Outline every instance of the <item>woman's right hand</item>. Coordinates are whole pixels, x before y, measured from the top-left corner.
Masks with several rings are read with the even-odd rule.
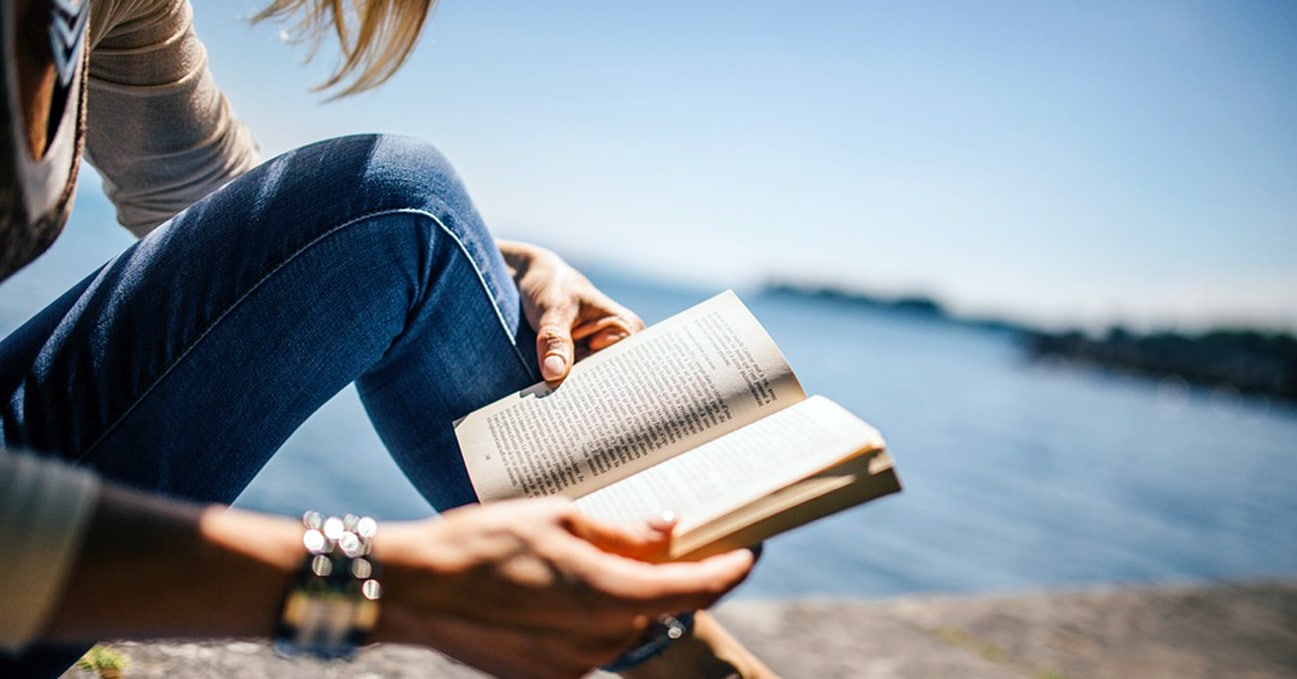
[[[440,518],[417,523],[385,524],[374,542],[374,555],[384,566],[383,613],[375,640],[430,646],[471,665],[503,677],[578,677],[613,659],[631,645],[648,623],[659,615],[706,608],[741,582],[752,568],[754,557],[748,550],[738,550],[693,563],[651,563],[641,559],[664,552],[671,527],[649,528],[637,533],[609,527],[582,516],[568,500],[550,498],[501,502],[449,511]]]

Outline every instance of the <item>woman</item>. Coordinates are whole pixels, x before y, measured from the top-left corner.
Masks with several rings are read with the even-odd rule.
[[[120,221],[143,239],[80,283],[0,343],[4,447],[47,456],[0,454],[0,590],[0,676],[57,676],[93,638],[277,635],[286,647],[339,655],[367,639],[428,645],[501,676],[577,676],[609,660],[636,676],[698,676],[735,671],[754,676],[768,671],[702,613],[681,642],[666,644],[689,625],[660,626],[658,617],[706,607],[745,578],[754,558],[745,549],[693,564],[647,564],[670,538],[669,522],[629,533],[587,521],[562,500],[523,501],[449,509],[475,501],[449,424],[455,417],[539,379],[561,381],[580,352],[599,350],[641,328],[641,322],[549,251],[491,239],[452,169],[429,145],[410,139],[365,135],[321,142],[258,165],[254,144],[211,80],[186,0],[16,0],[0,8],[4,101],[0,145],[1,275],[7,276],[47,248],[66,218],[83,148],[99,169]],[[353,523],[326,539],[315,526],[224,508],[305,417],[352,380],[388,450],[417,488],[444,513],[444,519],[385,526],[375,535]],[[299,14],[307,36],[336,32],[345,58],[328,84],[347,94],[382,83],[409,55],[429,8],[429,0],[368,0],[348,14],[339,0],[277,0],[263,16]],[[319,594],[349,572],[346,589]]]

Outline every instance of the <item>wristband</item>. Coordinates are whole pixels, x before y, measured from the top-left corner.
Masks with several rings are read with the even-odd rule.
[[[601,667],[604,671],[617,673],[633,668],[663,652],[670,644],[681,638],[692,629],[695,615],[693,611],[686,613],[661,616],[641,634],[636,645],[608,664]]]
[[[341,519],[310,511],[303,515],[305,556],[302,565],[289,582],[273,643],[274,650],[281,655],[308,654],[327,659],[350,658],[360,646],[364,645],[378,621],[381,592],[379,566],[370,554],[371,541],[377,530],[377,524],[372,518],[347,515]]]

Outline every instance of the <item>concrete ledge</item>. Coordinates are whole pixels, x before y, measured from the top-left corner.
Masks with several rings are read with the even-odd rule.
[[[914,597],[874,602],[853,600],[733,601],[720,607],[717,616],[784,677],[873,679],[925,677],[1065,679],[1098,678],[1188,679],[1222,677],[1257,679],[1297,677],[1297,580],[1269,583],[1151,588],[1119,588],[1004,596]],[[231,642],[115,644],[130,662],[125,676],[132,679],[169,677],[270,679],[323,678],[478,678],[485,676],[424,649],[384,645],[364,652],[355,662],[327,664],[303,659],[286,660],[275,657],[263,643]],[[82,679],[91,673],[72,669],[64,677]]]

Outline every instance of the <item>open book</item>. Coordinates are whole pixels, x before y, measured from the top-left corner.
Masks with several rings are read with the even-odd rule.
[[[725,292],[578,362],[558,388],[541,383],[476,410],[456,423],[456,432],[474,488],[482,501],[560,494],[574,498],[581,512],[610,523],[640,522],[670,509],[680,517],[672,544],[671,559],[694,559],[757,542],[826,515],[901,489],[878,432],[834,402],[819,396],[808,398],[773,340],[733,292]]]

